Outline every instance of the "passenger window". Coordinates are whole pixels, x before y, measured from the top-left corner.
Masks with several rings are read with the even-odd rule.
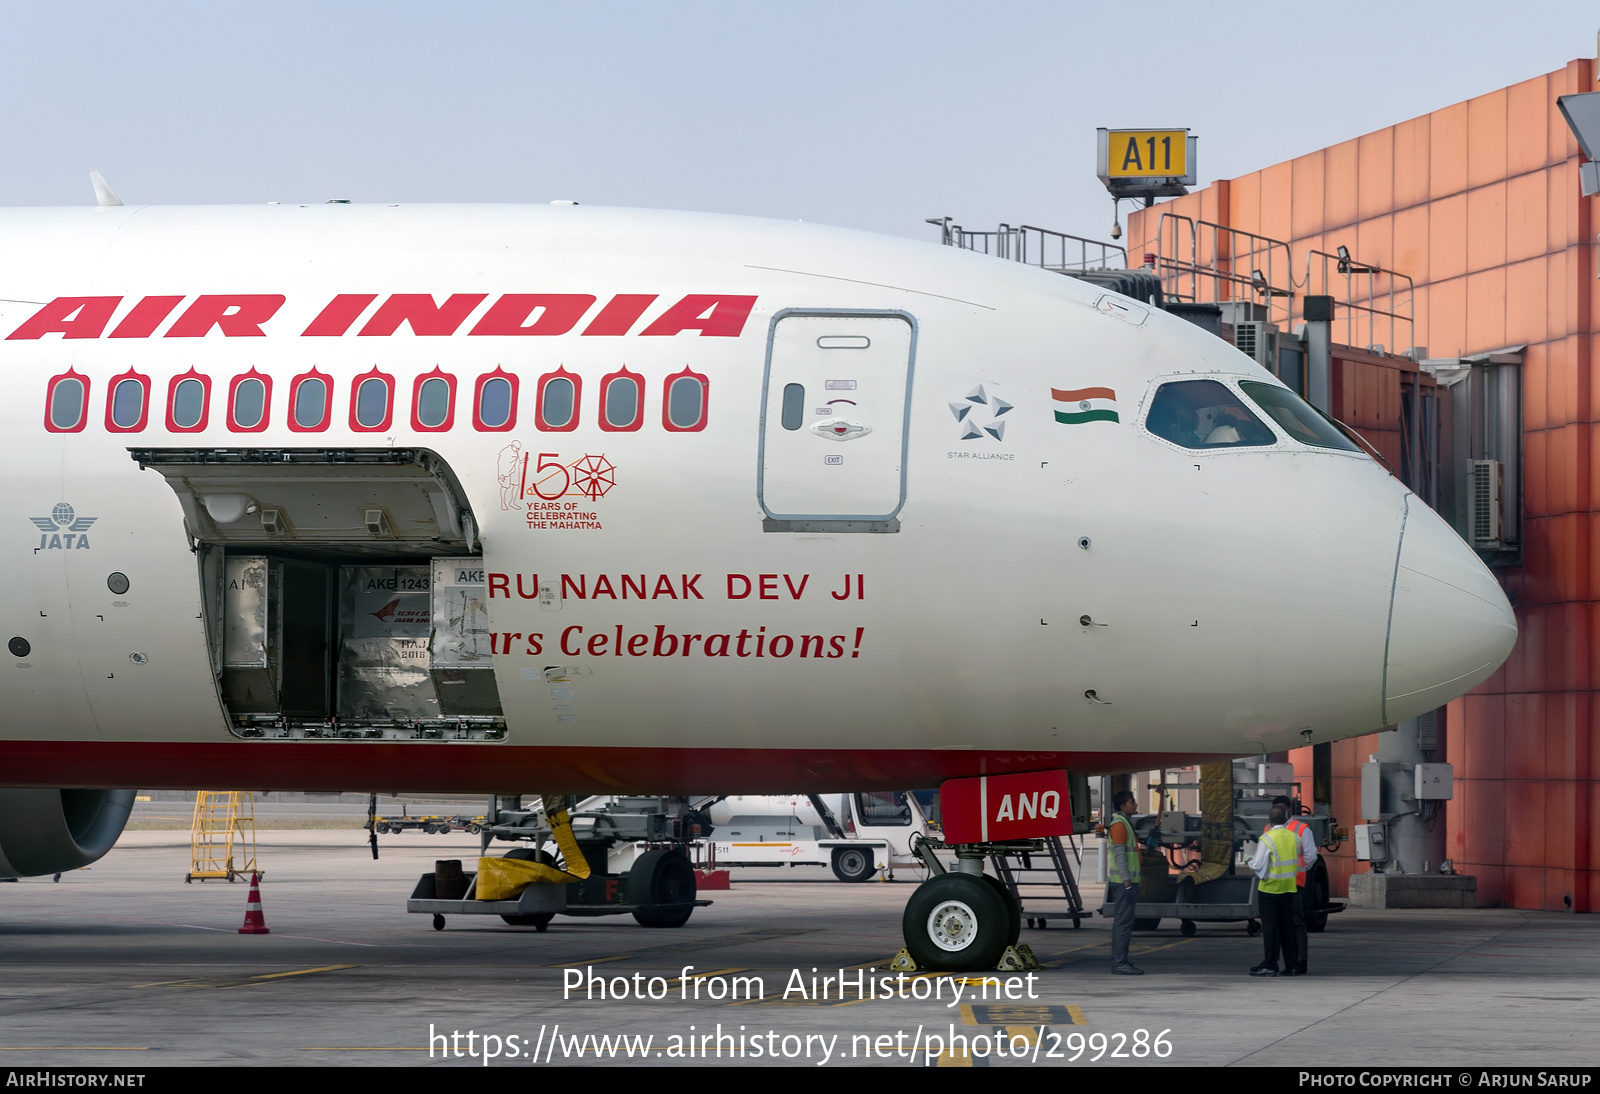
[[[669,432],[687,432],[704,430],[708,419],[709,378],[686,367],[680,372],[666,377],[663,407],[663,428]]]
[[[82,429],[86,420],[87,384],[84,378],[70,374],[52,379],[47,402],[47,423],[52,432],[75,432]]]
[[[116,431],[132,431],[143,427],[145,417],[146,385],[141,379],[129,376],[115,380],[113,385],[108,425]]]
[[[420,386],[417,396],[417,419],[422,426],[429,429],[436,429],[443,425],[449,416],[450,406],[450,383],[441,377],[431,377],[424,380]]]
[[[1277,437],[1227,386],[1213,380],[1193,380],[1162,384],[1152,402],[1145,424],[1152,434],[1187,448],[1198,450],[1274,445]]]
[[[327,415],[328,391],[325,381],[316,377],[309,377],[300,381],[296,388],[294,404],[294,420],[296,425],[303,429],[312,430],[322,426]]]
[[[1290,390],[1258,381],[1242,381],[1240,385],[1244,392],[1268,414],[1293,439],[1307,445],[1352,452],[1361,452],[1360,448],[1342,433],[1332,422]]]
[[[390,389],[387,383],[383,378],[372,377],[360,382],[357,392],[355,414],[357,424],[366,429],[381,429],[388,415]]]
[[[238,431],[255,431],[264,427],[266,418],[267,393],[264,381],[256,376],[246,376],[235,381],[230,410],[230,425]]]
[[[173,426],[182,430],[191,430],[199,427],[205,416],[206,391],[204,383],[198,378],[183,378],[174,386],[171,402],[171,418]]]
[[[795,383],[785,385],[783,396],[781,423],[784,429],[792,431],[797,430],[802,426],[804,418],[805,390],[803,385]]]
[[[541,407],[541,417],[549,427],[558,429],[571,423],[574,414],[575,394],[574,386],[570,380],[558,377],[549,381],[545,386]]]
[[[582,378],[577,374],[567,372],[563,366],[554,371],[541,376],[535,393],[535,424],[540,430],[566,432],[577,429],[581,407]]]
[[[637,429],[644,423],[638,381],[639,377],[622,371],[605,377],[600,383],[600,427],[611,432],[624,432]]]
[[[513,380],[507,375],[491,374],[479,379],[475,411],[475,426],[481,430],[497,431],[510,427],[515,399]]]

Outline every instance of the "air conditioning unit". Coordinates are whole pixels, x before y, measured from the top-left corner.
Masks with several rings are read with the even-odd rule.
[[[1269,372],[1277,375],[1277,340],[1278,330],[1275,324],[1259,321],[1242,321],[1234,324],[1234,345],[1238,350],[1254,360]]]
[[[1472,460],[1469,483],[1469,516],[1473,546],[1478,547],[1500,547],[1503,539],[1504,505],[1504,464],[1496,460]]]

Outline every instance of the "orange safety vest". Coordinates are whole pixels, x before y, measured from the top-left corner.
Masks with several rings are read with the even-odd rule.
[[[1298,843],[1303,833],[1309,829],[1309,825],[1295,817],[1291,817],[1283,827],[1293,832]],[[1303,843],[1298,856],[1298,861],[1300,868],[1296,875],[1296,883],[1298,888],[1305,888],[1307,877],[1304,860]],[[1272,829],[1270,824],[1263,828],[1264,833]]]

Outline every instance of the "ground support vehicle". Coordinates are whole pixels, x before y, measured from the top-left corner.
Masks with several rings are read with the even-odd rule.
[[[402,806],[402,815],[398,817],[374,816],[372,823],[375,831],[379,834],[397,834],[401,832],[419,830],[427,834],[446,834],[452,830],[452,819],[434,814],[413,818],[406,814],[405,806]]]
[[[1136,930],[1157,930],[1162,919],[1176,918],[1185,937],[1195,936],[1199,922],[1242,922],[1251,936],[1260,932],[1257,880],[1247,867],[1267,820],[1273,797],[1289,796],[1295,816],[1309,826],[1319,849],[1336,850],[1345,835],[1333,815],[1321,809],[1300,814],[1300,782],[1295,779],[1292,765],[1255,757],[1201,766],[1202,814],[1173,811],[1131,817],[1141,847],[1144,878],[1136,908]],[[1306,916],[1306,929],[1314,934],[1325,930],[1329,915],[1344,911],[1344,904],[1331,901],[1326,861],[1320,856],[1306,873],[1312,912]],[[1218,825],[1210,825],[1204,807],[1208,792],[1226,794]],[[1100,915],[1111,917],[1113,899],[1108,885]]]
[[[917,797],[899,790],[835,795],[731,796],[711,802],[705,807],[719,834],[708,850],[717,867],[829,866],[840,881],[863,882],[881,876],[893,880],[895,868],[921,866],[910,841],[930,835],[932,828]]]
[[[475,900],[476,872],[464,873],[468,889],[461,900],[439,899],[433,874],[421,875],[407,902],[407,912],[430,914],[435,930],[443,930],[449,915],[498,915],[512,926],[532,926],[542,933],[555,915],[590,916],[630,914],[646,927],[679,927],[689,919],[693,909],[712,902],[696,898],[696,876],[688,852],[693,841],[710,833],[710,822],[684,798],[638,797],[600,800],[589,799],[568,815],[574,846],[588,865],[589,877],[562,882],[535,882],[526,886],[516,901]],[[557,835],[544,808],[524,808],[519,796],[492,799],[479,833],[484,856],[495,840],[518,843],[504,857],[526,859],[571,870],[574,864],[557,859]],[[632,851],[625,871],[613,870],[611,850],[624,845]]]

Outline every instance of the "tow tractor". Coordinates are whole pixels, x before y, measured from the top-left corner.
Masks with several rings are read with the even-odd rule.
[[[432,915],[433,929],[444,930],[448,915],[499,915],[507,924],[545,931],[555,915],[588,916],[631,914],[643,927],[682,927],[696,907],[708,906],[712,901],[697,899],[696,876],[688,851],[694,842],[711,836],[711,820],[687,798],[645,797],[590,798],[575,806],[566,798],[546,797],[539,807],[525,807],[520,796],[492,798],[480,826],[481,855],[486,857],[494,840],[517,843],[504,857],[544,866],[543,877],[526,884],[511,899],[478,899],[478,872],[461,870],[459,862],[441,861],[433,873],[421,875],[407,903],[408,912]],[[614,849],[629,848],[624,870],[613,859]]]

